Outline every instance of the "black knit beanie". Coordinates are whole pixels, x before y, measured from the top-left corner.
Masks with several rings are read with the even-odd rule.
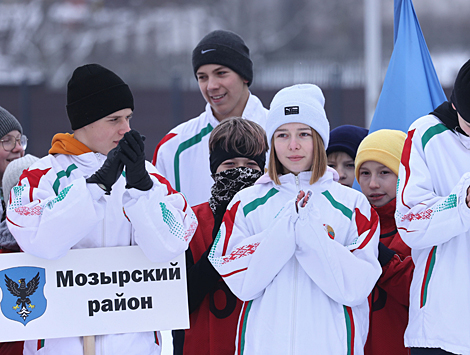
[[[248,86],[251,85],[253,78],[253,64],[250,58],[249,50],[240,36],[232,32],[224,30],[216,30],[208,34],[201,40],[193,51],[192,58],[192,63],[195,76],[197,71],[202,65],[211,64],[217,64],[225,66],[233,70],[243,78],[248,81]]]
[[[455,81],[453,91],[451,97],[451,101],[454,105],[457,111],[460,115],[465,121],[470,122],[470,59],[460,69]]]
[[[98,64],[88,64],[75,69],[68,83],[67,92],[67,113],[73,130],[78,129],[107,116],[117,111],[128,108],[134,111],[134,105],[133,96],[127,84],[118,76],[113,72],[106,68]]]
[[[7,110],[0,106],[0,138],[4,137],[6,135],[12,131],[15,130],[19,131],[22,135],[22,127],[16,118],[9,112]]]

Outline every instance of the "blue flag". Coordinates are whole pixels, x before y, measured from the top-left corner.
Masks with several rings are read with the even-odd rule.
[[[428,114],[443,102],[447,100],[436,73],[421,29],[411,0],[394,0],[395,7],[394,20],[394,48],[381,92],[371,124],[369,133],[383,128],[400,130],[406,133],[411,123],[420,117]]]

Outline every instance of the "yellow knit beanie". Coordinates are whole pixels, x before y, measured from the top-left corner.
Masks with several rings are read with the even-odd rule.
[[[383,129],[374,132],[365,137],[358,148],[355,160],[355,175],[357,180],[359,181],[359,170],[362,164],[367,161],[375,161],[384,165],[390,169],[398,176],[399,166],[402,152],[406,136],[404,132],[397,130]]]

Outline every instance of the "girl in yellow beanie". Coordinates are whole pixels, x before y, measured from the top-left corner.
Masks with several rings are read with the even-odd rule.
[[[396,188],[401,155],[406,137],[405,133],[395,130],[384,129],[372,133],[365,138],[359,146],[355,161],[355,174],[363,192],[379,216],[381,229],[379,248],[379,261],[382,267],[382,274],[372,292],[369,333],[364,352],[365,355],[380,354],[387,355],[408,354],[408,350],[404,346],[404,334],[408,321],[409,292],[414,266],[411,256],[411,250],[402,240],[397,231],[394,217],[396,205]]]

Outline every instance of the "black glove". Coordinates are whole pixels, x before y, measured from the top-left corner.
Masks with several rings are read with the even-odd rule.
[[[104,191],[105,189],[107,195],[110,195],[113,184],[117,181],[123,170],[124,164],[121,160],[122,153],[121,152],[119,146],[110,151],[107,156],[106,160],[101,167],[92,175],[88,178],[86,180],[87,183],[95,183],[99,185]]]
[[[145,164],[144,141],[145,137],[140,135],[140,133],[134,130],[132,130],[124,134],[123,139],[119,142],[119,146],[122,152],[122,160],[125,165],[126,181],[127,181],[126,188],[135,188],[142,191],[146,191],[152,188],[153,183],[146,169]]]

